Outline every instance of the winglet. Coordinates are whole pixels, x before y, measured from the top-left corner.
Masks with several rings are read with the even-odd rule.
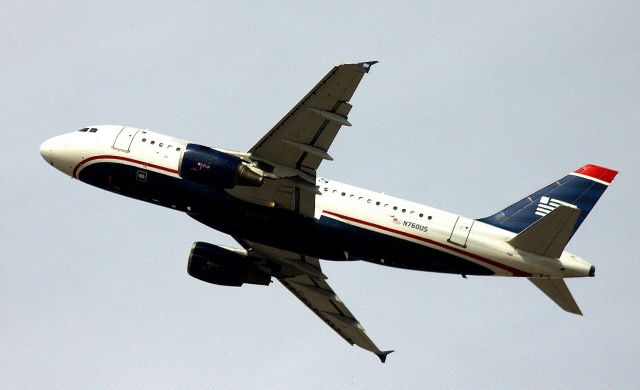
[[[386,351],[380,351],[382,352],[375,354],[378,356],[382,363],[385,363],[387,355],[395,351],[393,350],[390,350]]]
[[[362,62],[357,64],[361,68],[363,69],[365,73],[368,73],[372,65],[373,65],[379,62],[377,61],[370,61],[366,62]]]

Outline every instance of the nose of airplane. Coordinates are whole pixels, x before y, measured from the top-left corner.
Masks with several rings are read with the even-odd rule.
[[[67,175],[72,176],[74,167],[81,161],[86,150],[86,144],[79,142],[77,134],[81,135],[85,133],[72,132],[49,138],[40,145],[40,154],[46,162],[56,169]]]
[[[45,141],[40,145],[40,153],[43,159],[48,163],[52,165],[53,165],[53,150],[52,139],[49,139]]]

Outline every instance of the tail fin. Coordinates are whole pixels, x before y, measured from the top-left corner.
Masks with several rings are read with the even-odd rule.
[[[598,200],[619,172],[610,169],[589,164],[582,167],[499,212],[486,218],[479,219],[479,221],[517,233],[521,232],[561,205],[576,207],[581,211],[569,236],[572,237]]]

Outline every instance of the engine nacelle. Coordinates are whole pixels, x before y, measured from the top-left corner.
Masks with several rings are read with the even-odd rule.
[[[239,157],[222,152],[202,145],[194,144],[188,144],[181,158],[179,169],[179,175],[184,179],[191,180],[201,184],[231,188],[237,185],[250,186],[260,186],[263,181],[263,177],[246,166]]]
[[[231,286],[240,286],[244,283],[264,285],[268,285],[271,280],[271,276],[267,273],[259,269],[255,263],[248,256],[214,245],[202,242],[195,242],[192,247],[190,252],[187,271],[193,277],[206,282],[220,285]]]

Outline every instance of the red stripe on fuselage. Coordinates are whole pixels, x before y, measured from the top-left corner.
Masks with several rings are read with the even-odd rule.
[[[445,244],[422,237],[387,227],[351,217],[325,210],[323,210],[323,213],[343,219],[365,225],[397,234],[433,245],[444,248],[450,251],[458,253],[490,265],[510,272],[515,276],[522,276],[526,277],[531,276],[531,274],[490,259]]]
[[[74,167],[72,176],[76,179],[76,174],[78,169],[83,165],[87,163],[95,160],[102,159],[119,160],[129,162],[164,171],[171,173],[178,174],[178,171],[173,169],[149,163],[144,162],[139,160],[133,159],[127,157],[111,155],[99,155],[84,159]]]

